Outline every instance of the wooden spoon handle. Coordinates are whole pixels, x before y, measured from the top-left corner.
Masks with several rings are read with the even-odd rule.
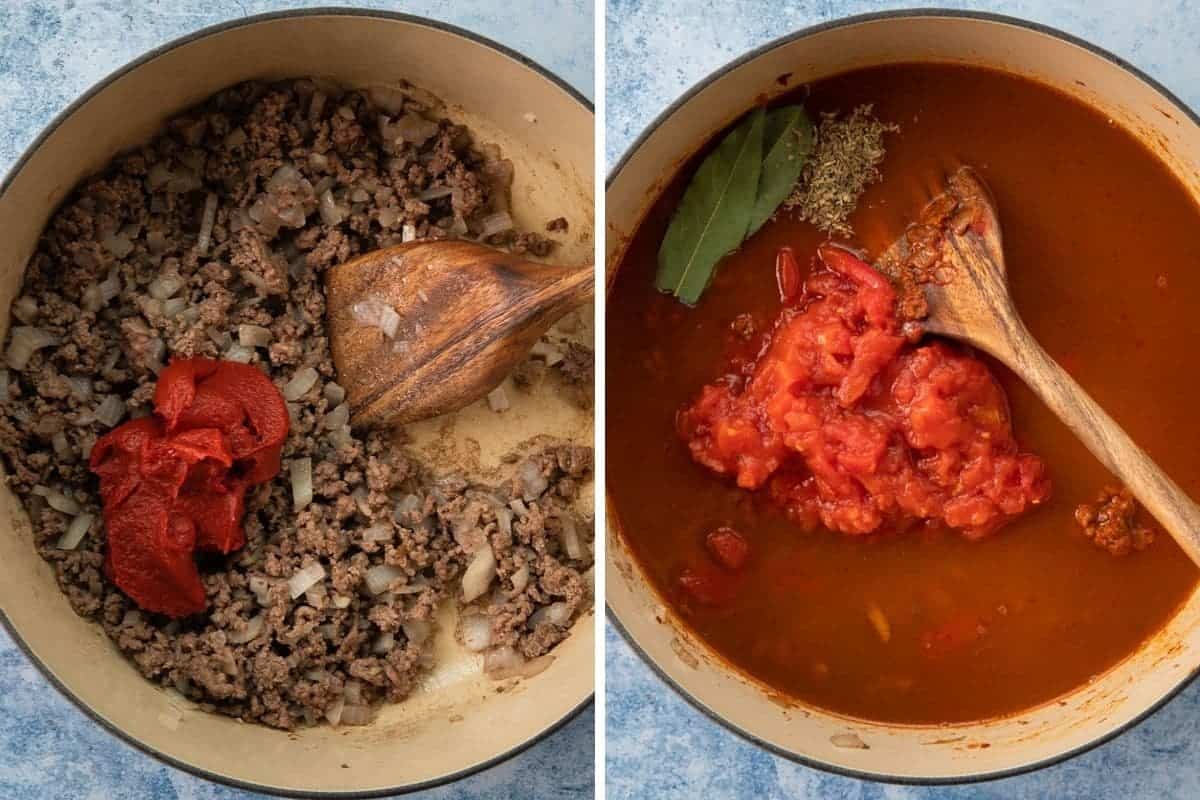
[[[1200,508],[1125,432],[1044,350],[1014,313],[1010,323],[1011,346],[994,354],[1020,375],[1042,400],[1076,435],[1099,461],[1122,482],[1196,563],[1200,566]]]

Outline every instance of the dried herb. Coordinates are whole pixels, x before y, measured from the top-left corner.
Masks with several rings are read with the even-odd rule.
[[[672,293],[686,304],[694,304],[706,288],[719,261],[760,228],[792,191],[812,147],[812,126],[799,105],[771,110],[757,109],[723,139],[716,149],[706,158],[692,178],[671,221],[659,251],[656,284],[661,291]]]
[[[799,184],[784,204],[785,208],[796,210],[800,219],[807,221],[826,233],[849,236],[853,233],[848,221],[866,187],[880,180],[881,174],[878,168],[884,157],[883,137],[885,133],[899,131],[898,126],[880,122],[873,114],[871,106],[865,105],[855,109],[846,117],[839,119],[837,114],[823,114],[816,132],[816,145],[803,170]]]
[[[661,291],[672,293],[685,303],[694,304],[708,284],[715,266],[722,257],[738,247],[744,239],[757,194],[761,169],[765,111],[759,107],[732,131],[704,161],[691,180],[672,219],[659,251],[656,285]]]

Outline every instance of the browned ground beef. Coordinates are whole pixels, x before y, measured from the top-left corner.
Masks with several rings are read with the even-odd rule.
[[[1140,521],[1138,506],[1128,488],[1108,486],[1102,489],[1094,503],[1077,505],[1074,517],[1085,535],[1097,546],[1107,550],[1114,555],[1120,556],[1144,549],[1154,542],[1154,530]]]
[[[348,432],[326,336],[321,272],[355,254],[408,239],[474,235],[486,216],[507,209],[511,166],[493,146],[474,142],[466,129],[430,119],[425,94],[371,96],[303,80],[284,84],[237,85],[169,123],[164,134],[83,183],[47,225],[13,311],[14,324],[53,334],[54,342],[25,359],[10,337],[8,370],[0,370],[0,441],[10,484],[30,513],[37,545],[77,612],[96,621],[147,677],[170,686],[209,709],[286,729],[339,714],[361,722],[371,703],[404,699],[428,662],[432,615],[439,602],[462,596],[463,569],[490,546],[498,574],[467,611],[490,620],[490,655],[503,670],[545,653],[589,605],[592,521],[572,503],[591,471],[591,450],[558,445],[513,466],[513,480],[498,486],[474,486],[461,477],[434,477],[433,465],[414,464],[382,432]],[[156,373],[170,355],[236,358],[259,365],[281,389],[301,370],[315,369],[320,377],[290,408],[292,423],[280,476],[247,496],[246,548],[226,558],[201,556],[209,602],[208,615],[177,621],[139,611],[101,573],[105,541],[96,482],[85,464],[95,439],[113,427],[96,419],[115,403],[123,421],[149,412]],[[311,458],[315,500],[297,513],[287,478],[291,462]],[[544,254],[553,243],[538,234],[504,231],[489,242]],[[291,598],[286,579],[315,562],[326,577],[299,598]],[[76,550],[56,546],[77,512],[96,519]],[[365,575],[382,564],[398,568],[398,575],[380,595],[368,591]],[[209,243],[201,240],[206,208],[216,204]],[[261,627],[247,643],[233,641]]]

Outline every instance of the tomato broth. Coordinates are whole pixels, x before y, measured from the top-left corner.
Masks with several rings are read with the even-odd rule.
[[[785,695],[838,713],[891,723],[968,722],[1017,712],[1064,694],[1128,656],[1168,620],[1195,587],[1197,570],[1171,539],[1161,531],[1149,548],[1119,558],[1089,542],[1074,520],[1074,510],[1115,481],[1019,380],[993,360],[984,359],[1006,393],[1015,441],[1044,460],[1051,496],[978,541],[935,526],[858,536],[799,525],[762,491],[749,491],[697,463],[676,431],[677,417],[728,364],[731,324],[746,312],[765,325],[782,310],[774,269],[778,250],[790,246],[805,271],[827,236],[783,212],[726,259],[694,309],[654,290],[656,252],[696,159],[671,182],[649,212],[626,250],[607,303],[607,481],[613,521],[655,588],[695,632],[733,665]],[[1200,495],[1200,419],[1193,411],[1200,384],[1193,351],[1200,303],[1200,215],[1190,196],[1165,165],[1131,134],[1073,98],[1028,80],[978,67],[914,64],[865,69],[800,87],[787,101],[803,103],[810,116],[871,103],[879,119],[901,126],[887,137],[882,181],[867,189],[852,220],[854,244],[873,257],[902,232],[954,164],[972,164],[992,188],[1000,213],[1011,288],[1020,313],[1038,340],[1194,498]],[[698,565],[724,570],[736,555],[737,590],[701,603],[687,584]]]

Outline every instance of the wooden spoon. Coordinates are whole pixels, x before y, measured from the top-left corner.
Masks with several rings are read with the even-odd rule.
[[[989,190],[975,171],[963,166],[948,178],[945,192],[930,204],[942,221],[936,280],[923,286],[929,314],[923,325],[925,331],[965,341],[995,357],[1019,375],[1109,471],[1128,487],[1133,494],[1196,563],[1200,565],[1200,507],[1141,450],[1123,430],[1040,346],[1020,319],[1008,290],[998,215]],[[906,254],[910,243],[903,236],[880,260],[880,268],[889,273]]]
[[[345,390],[354,426],[368,426],[411,422],[460,409],[490,392],[512,371],[549,327],[569,311],[593,298],[594,267],[551,267],[471,242],[449,240],[409,243],[378,250],[332,268],[326,276],[326,302],[332,354],[339,382]],[[394,337],[361,318],[387,306],[400,317]]]

